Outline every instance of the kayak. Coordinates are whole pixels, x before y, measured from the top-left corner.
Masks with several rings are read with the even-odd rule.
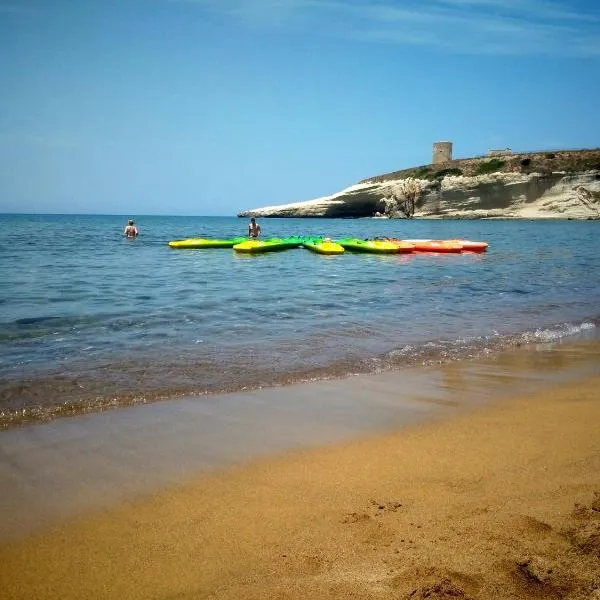
[[[487,249],[489,244],[487,242],[466,240],[460,239],[454,240],[447,240],[451,242],[461,243],[463,251],[474,252],[485,252]]]
[[[230,248],[237,244],[241,243],[248,239],[245,237],[236,237],[238,238],[226,239],[217,239],[197,238],[169,241],[168,245],[173,248],[190,249],[221,248]]]
[[[443,240],[406,240],[414,245],[414,250],[417,252],[453,253],[461,253],[463,248],[462,244],[455,241]]]
[[[384,240],[363,240],[356,238],[344,238],[336,241],[337,243],[347,250],[361,252],[385,254],[398,253],[399,251],[397,245],[392,242]]]
[[[279,238],[273,238],[262,240],[255,239],[247,240],[233,246],[233,249],[238,252],[247,253],[262,253],[272,251],[278,251],[287,249],[296,248],[303,244],[303,238],[298,237]]]
[[[412,239],[403,241],[411,243],[415,246],[415,251],[444,252],[459,252],[457,245],[460,245],[461,251],[474,252],[485,252],[489,245],[487,242],[466,240],[462,239],[436,240],[428,239]]]
[[[305,238],[302,244],[304,248],[306,248],[316,253],[328,255],[335,255],[344,253],[344,247],[328,238]]]
[[[385,238],[385,240],[390,242],[396,245],[399,253],[410,253],[414,251],[415,247],[414,243],[396,238]]]

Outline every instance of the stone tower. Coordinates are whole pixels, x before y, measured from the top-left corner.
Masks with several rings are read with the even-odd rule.
[[[452,160],[452,142],[448,141],[439,141],[434,143],[433,144],[433,155],[432,162],[433,164],[444,163]]]

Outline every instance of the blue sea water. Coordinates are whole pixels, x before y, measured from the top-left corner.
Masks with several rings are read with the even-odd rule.
[[[406,365],[465,358],[524,343],[538,343],[596,334],[600,313],[600,223],[592,221],[309,219],[259,219],[264,236],[319,235],[334,237],[464,238],[489,242],[488,253],[385,255],[352,254],[325,257],[300,249],[260,255],[239,255],[231,249],[172,250],[166,242],[191,237],[229,238],[247,233],[247,220],[230,217],[136,217],[141,236],[131,241],[121,235],[128,216],[58,215],[0,215],[0,413],[53,410],[57,405],[92,406],[275,385],[284,382],[400,368]]]

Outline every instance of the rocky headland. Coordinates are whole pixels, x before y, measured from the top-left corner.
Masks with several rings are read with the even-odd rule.
[[[461,159],[411,168],[365,179],[332,195],[305,201],[253,209],[241,212],[238,216],[273,217],[315,217],[338,218],[378,217],[397,218],[517,218],[526,219],[549,218],[576,219],[600,219],[600,149],[521,153]]]

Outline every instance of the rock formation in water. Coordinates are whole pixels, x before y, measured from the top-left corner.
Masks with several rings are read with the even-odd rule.
[[[369,178],[332,195],[311,200],[243,211],[239,216],[278,217],[306,217],[353,218],[359,217],[420,218],[543,218],[600,219],[600,149],[517,154],[499,157],[484,157],[449,161],[443,164],[427,165]]]

